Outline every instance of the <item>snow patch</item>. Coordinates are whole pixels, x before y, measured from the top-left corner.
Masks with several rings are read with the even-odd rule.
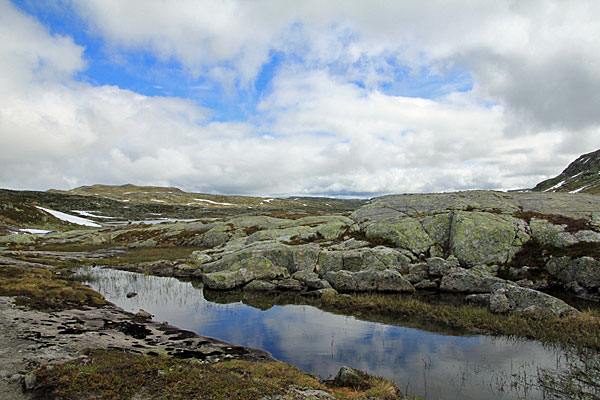
[[[565,180],[562,181],[555,185],[545,190],[544,191],[544,192],[548,192],[555,189],[559,188],[561,186],[565,183]]]
[[[71,210],[71,211],[76,213],[85,217],[90,217],[104,219],[113,219],[116,217],[112,217],[106,216],[96,215],[89,211],[75,210]]]
[[[227,203],[217,202],[205,199],[200,199],[194,198],[195,201],[204,202],[211,204],[220,205],[225,205],[232,206],[235,204],[229,203]]]
[[[584,186],[575,190],[568,192],[571,193],[577,193],[589,187],[591,185],[588,185]]]
[[[40,209],[54,216],[55,218],[75,224],[80,225],[92,227],[101,227],[101,225],[93,221],[83,218],[75,216],[61,212],[45,208],[36,206],[36,208]]]
[[[34,229],[25,228],[23,229],[19,229],[20,232],[22,232],[34,234],[46,234],[52,231],[48,230]]]
[[[154,202],[165,203],[165,201],[156,199],[152,199],[150,200]]]

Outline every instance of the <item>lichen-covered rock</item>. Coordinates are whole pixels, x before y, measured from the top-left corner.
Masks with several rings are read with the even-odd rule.
[[[295,279],[291,278],[286,278],[288,279],[283,279],[276,282],[277,288],[277,289],[285,291],[299,291],[303,289],[301,282]]]
[[[424,217],[420,219],[423,227],[429,236],[433,241],[441,250],[449,248],[449,244],[452,218],[452,214],[448,213],[443,213]]]
[[[209,255],[202,251],[195,251],[190,254],[189,259],[192,263],[196,265],[200,265],[208,263],[213,261],[213,258]]]
[[[316,245],[307,245],[303,246],[295,246],[292,251],[293,253],[293,269],[292,273],[298,271],[308,271],[313,272],[317,265],[319,254],[321,252],[320,248]]]
[[[590,257],[581,257],[574,259],[566,257],[557,257],[550,260],[546,265],[546,270],[557,280],[564,284],[570,284],[575,282],[582,287],[588,290],[597,290],[600,286],[600,261]]]
[[[406,280],[402,275],[395,270],[365,270],[356,272],[352,272],[344,270],[338,271],[330,271],[325,274],[325,278],[331,285],[335,289],[339,291],[349,291],[353,292],[374,291],[397,292],[414,292],[415,290],[411,283]]]
[[[228,270],[209,273],[203,275],[203,281],[204,285],[211,289],[225,290],[235,288],[246,284],[253,280],[265,280],[284,279],[290,277],[286,268],[275,265],[268,259],[262,256],[255,256],[237,262],[231,266]]]
[[[458,259],[453,256],[451,256],[445,259],[438,257],[431,257],[426,260],[428,270],[428,274],[435,277],[439,277],[447,275],[456,270],[460,267]]]
[[[368,238],[375,238],[387,240],[395,244],[395,246],[401,249],[406,249],[417,255],[427,252],[434,243],[418,220],[414,218],[401,218],[393,220],[381,219],[369,224],[366,228],[365,233]]]
[[[270,240],[276,240],[280,242],[286,242],[290,240],[295,237],[302,237],[303,233],[310,231],[310,228],[306,226],[299,226],[297,227],[291,227],[279,229],[269,229],[256,232],[252,234],[246,239],[246,243],[249,244],[259,241]]]
[[[563,301],[547,294],[531,289],[503,283],[493,285],[489,303],[489,307],[492,312],[501,313],[510,313],[527,314],[539,317],[562,317],[579,314],[578,310],[570,306]]]
[[[210,248],[225,244],[229,240],[229,236],[227,233],[229,227],[222,225],[217,225],[205,233],[202,238],[202,246]]]
[[[36,239],[35,235],[27,234],[12,234],[10,235],[0,236],[0,243],[5,244],[28,245],[36,243]]]
[[[573,235],[579,242],[598,243],[600,243],[600,233],[594,231],[588,230],[580,230],[582,231],[575,232]]]
[[[376,270],[393,269],[401,271],[407,270],[410,261],[408,257],[399,251],[381,246],[373,248],[363,248],[354,250],[338,251],[325,250],[320,252],[318,258],[317,271],[321,276],[329,271],[335,271],[344,270],[356,272],[367,269]]]
[[[481,264],[506,264],[512,257],[529,238],[526,232],[526,225],[524,221],[508,216],[478,212],[459,212],[454,216],[451,230],[450,245],[452,252],[463,265],[470,266]]]
[[[243,288],[243,290],[249,291],[268,292],[276,291],[277,289],[277,285],[271,282],[268,282],[260,280],[254,280],[246,284]]]
[[[577,238],[570,233],[566,232],[563,226],[553,224],[545,219],[531,218],[530,225],[531,233],[534,239],[540,244],[544,246],[551,246],[559,248],[562,248],[570,246],[578,242]]]
[[[294,273],[292,277],[305,285],[312,290],[316,289],[320,289],[331,288],[330,284],[326,281],[320,278],[317,273],[304,270],[301,270]]]
[[[455,271],[443,277],[440,283],[440,290],[451,292],[474,293],[487,293],[491,292],[492,286],[498,283],[505,283],[506,281],[491,275],[483,268],[474,268],[470,269],[458,268]]]

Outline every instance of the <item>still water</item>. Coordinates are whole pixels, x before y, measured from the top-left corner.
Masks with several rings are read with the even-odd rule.
[[[406,327],[360,320],[353,317],[332,314],[307,305],[276,305],[264,310],[236,301],[228,304],[207,300],[202,289],[173,278],[163,278],[109,269],[93,268],[85,271],[93,277],[88,284],[109,300],[127,311],[136,312],[141,308],[152,313],[157,321],[167,321],[171,324],[204,335],[241,345],[268,351],[277,359],[296,365],[305,372],[313,373],[323,378],[333,378],[341,366],[346,365],[393,380],[405,393],[427,399],[536,399],[544,396],[535,389],[539,368],[560,369],[564,364],[564,358],[560,351],[543,346],[536,342],[486,336],[460,336],[444,335]],[[137,297],[126,298],[128,292],[137,292]]]

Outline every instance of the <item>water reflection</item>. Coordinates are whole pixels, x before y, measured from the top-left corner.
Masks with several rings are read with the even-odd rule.
[[[562,355],[556,350],[546,348],[535,342],[483,336],[459,336],[443,335],[411,328],[364,321],[351,317],[332,314],[307,305],[276,305],[269,308],[271,302],[254,300],[259,309],[241,303],[239,295],[230,299],[237,302],[222,304],[205,299],[202,289],[176,279],[147,276],[122,271],[94,268],[87,271],[93,278],[89,284],[112,302],[129,311],[136,312],[141,308],[155,315],[154,320],[166,321],[181,328],[234,343],[268,351],[277,359],[291,363],[306,371],[326,378],[334,376],[343,364],[389,378],[410,394],[429,399],[508,399],[541,398],[542,394],[532,388],[539,368],[560,368],[563,363]],[[126,294],[133,291],[139,294],[135,297],[127,299]],[[228,298],[211,293],[221,302]]]

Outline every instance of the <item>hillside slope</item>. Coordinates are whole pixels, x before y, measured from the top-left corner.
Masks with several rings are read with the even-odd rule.
[[[600,194],[600,150],[582,155],[574,161],[559,175],[553,178],[540,182],[531,190],[542,192],[562,192],[577,193]]]

